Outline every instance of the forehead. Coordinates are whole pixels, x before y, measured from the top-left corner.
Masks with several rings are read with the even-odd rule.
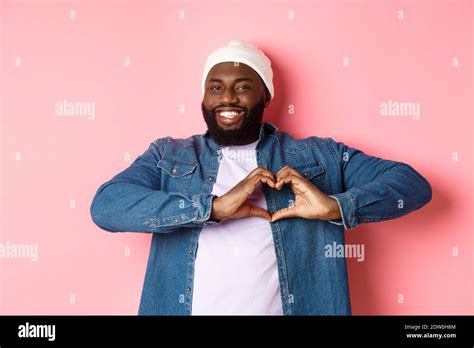
[[[231,80],[242,77],[247,77],[253,80],[258,81],[260,77],[251,67],[243,63],[225,62],[214,65],[211,69],[208,74],[207,79],[214,78],[224,80]]]

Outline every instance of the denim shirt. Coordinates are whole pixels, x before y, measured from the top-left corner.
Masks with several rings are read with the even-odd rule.
[[[323,221],[318,219],[288,218],[270,223],[276,252],[281,297],[284,315],[351,315],[346,264],[345,257],[325,257],[325,245],[344,245],[344,232],[361,224],[397,218],[418,209],[428,203],[433,195],[428,181],[409,165],[368,155],[333,139],[312,136],[297,140],[286,132],[280,132],[274,124],[264,122],[261,126],[256,150],[257,164],[275,173],[286,165],[291,166],[319,189],[337,200],[343,218],[338,221]],[[90,210],[94,223],[108,232],[132,232],[153,233],[138,315],[191,315],[195,259],[200,231],[204,225],[223,223],[210,220],[213,198],[212,189],[218,173],[221,148],[207,132],[182,139],[167,137],[156,139],[142,155],[138,156],[130,166],[99,187],[93,199]],[[269,213],[289,206],[296,198],[287,184],[279,191],[262,185]]]

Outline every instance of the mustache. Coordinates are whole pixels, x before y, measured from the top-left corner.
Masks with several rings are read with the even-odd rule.
[[[264,104],[263,96],[258,103],[252,107],[243,107],[239,105],[231,104],[221,104],[215,108],[207,109],[202,101],[201,105],[202,113],[210,134],[216,143],[225,146],[234,145],[238,145],[258,131],[263,116]],[[242,122],[239,128],[226,130],[220,127],[217,120],[217,114],[216,110],[219,110],[219,108],[223,108],[244,110],[244,114]]]
[[[229,108],[227,109],[237,109],[246,113],[248,113],[249,109],[234,105],[220,105],[211,110],[207,110],[213,112],[214,114],[218,112],[216,111],[219,109]]]

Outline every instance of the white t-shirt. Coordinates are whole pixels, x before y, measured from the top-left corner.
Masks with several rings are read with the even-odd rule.
[[[273,238],[270,223],[262,217],[249,217],[240,219],[233,219],[222,222],[218,225],[208,225],[203,227],[199,237],[195,263],[194,285],[192,307],[192,315],[279,315],[283,315],[280,292],[276,256]],[[250,144],[238,146],[223,147],[217,178],[211,193],[221,196],[227,192],[257,167],[256,150],[258,140]],[[266,209],[266,201],[260,184],[249,200],[252,204]]]

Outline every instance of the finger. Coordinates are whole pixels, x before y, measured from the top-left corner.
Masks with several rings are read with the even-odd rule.
[[[275,188],[278,190],[282,190],[281,189],[284,184],[291,184],[293,190],[304,187],[305,183],[305,179],[300,176],[295,176],[294,174],[290,173],[287,176],[280,178],[280,180],[276,182]]]
[[[250,181],[255,188],[259,183],[263,182],[264,183],[265,183],[271,187],[274,188],[276,183],[273,177],[271,177],[262,173],[260,174],[258,174],[251,178]]]
[[[295,217],[297,217],[297,213],[295,208],[293,207],[287,207],[289,208],[284,208],[272,214],[271,218],[271,222],[274,222],[284,218]]]
[[[288,178],[289,174],[287,167],[286,169],[279,174],[276,178],[276,184],[279,184],[279,186],[275,186],[280,188],[277,189],[281,189],[281,188],[283,184],[282,183],[280,184],[280,183],[284,178]]]
[[[288,173],[289,175],[282,177],[279,178],[276,183],[275,188],[279,190],[281,189],[281,188],[284,184],[288,184],[292,182],[294,180],[294,176],[289,173]]]
[[[274,179],[274,178],[268,176],[262,175],[260,178],[261,182],[265,183],[269,186],[273,188],[275,188],[276,183]]]
[[[275,188],[275,183],[272,178],[269,178],[265,176],[259,175],[257,175],[251,178],[252,179],[247,180],[244,186],[244,190],[247,195],[248,196],[252,195],[255,190],[257,186],[263,182],[266,183],[273,188]]]
[[[290,167],[287,165],[286,165],[280,169],[275,175],[275,177],[278,177],[282,172],[288,168]]]
[[[257,178],[258,180],[262,180],[258,178],[265,177],[272,181],[272,187],[274,187],[275,179],[272,173],[271,176],[269,173],[265,172],[257,172],[252,175],[253,176],[248,176],[243,180],[242,181],[245,185],[245,182],[249,181],[252,182]]]
[[[283,179],[291,174],[291,168],[287,166],[287,167],[282,170],[277,176],[276,174],[276,181],[278,184],[278,181]]]
[[[250,173],[247,177],[248,178],[250,178],[256,175],[262,174],[270,177],[273,179],[275,179],[275,177],[273,173],[269,170],[265,168],[261,167],[257,167],[251,172]]]
[[[293,168],[288,166],[286,166],[281,172],[277,173],[276,178],[277,183],[279,179],[287,176],[290,174],[300,177],[304,178],[303,177],[300,173]]]

